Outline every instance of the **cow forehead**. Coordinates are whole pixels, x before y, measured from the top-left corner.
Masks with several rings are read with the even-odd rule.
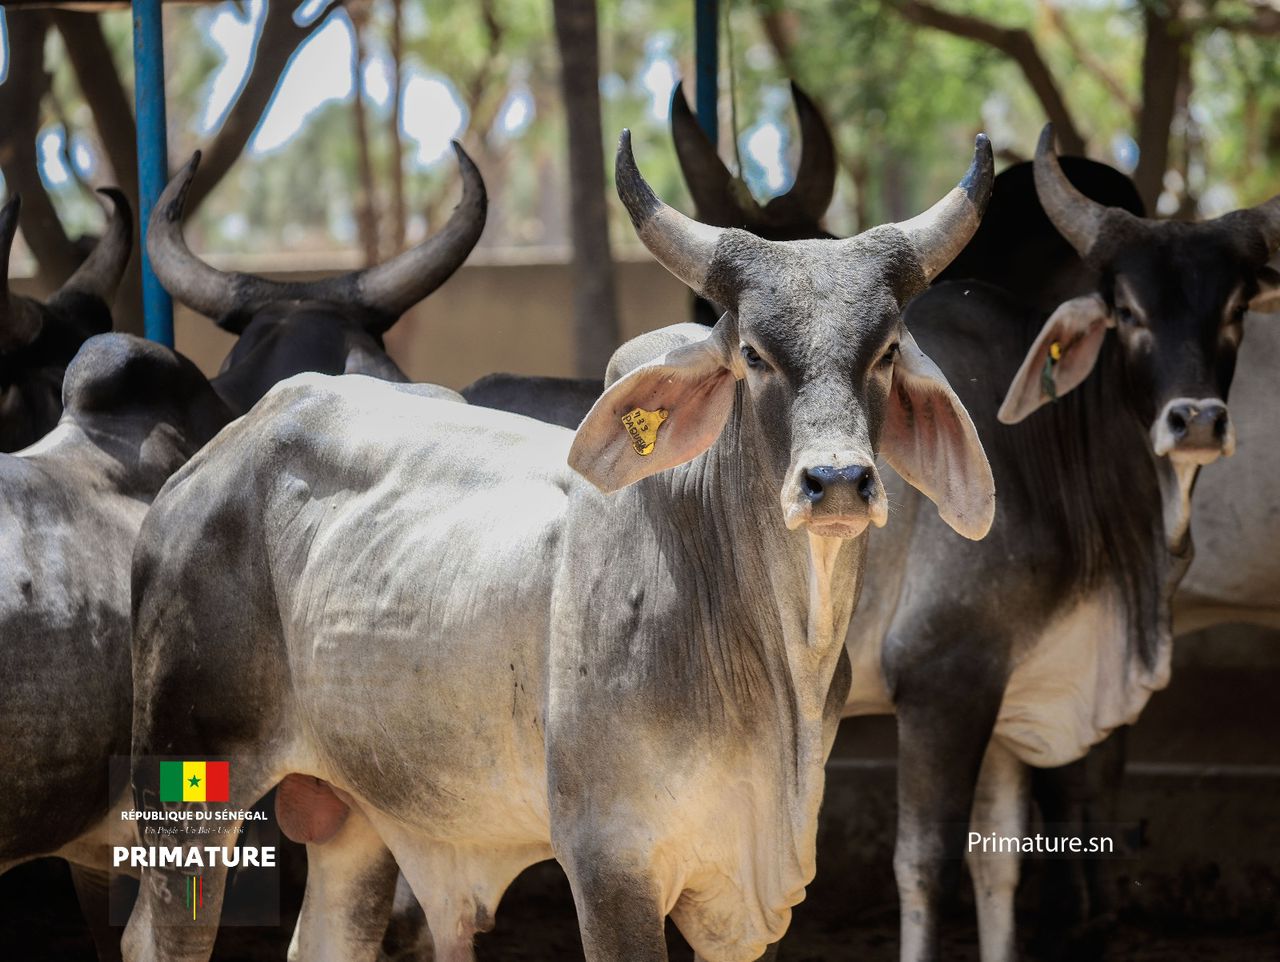
[[[363,319],[349,308],[318,302],[288,302],[269,305],[256,313],[239,338],[231,353],[233,357],[241,358],[259,348],[266,348],[270,345],[304,353],[308,363],[314,363],[317,356],[338,360],[345,356],[350,346],[359,342],[377,348],[379,343],[363,326]]]
[[[895,251],[873,247],[860,249],[856,238],[851,241],[810,241],[773,245],[764,261],[745,273],[738,297],[738,314],[742,336],[754,338],[779,359],[817,358],[826,355],[850,358],[862,350],[876,350],[899,321],[902,302],[912,293],[914,264],[895,259]]]
[[[1243,240],[1216,224],[1163,223],[1150,225],[1141,234],[1115,247],[1107,259],[1108,272],[1123,282],[1125,289],[1139,300],[1139,305],[1153,315],[1151,321],[1171,320],[1170,314],[1200,316],[1204,321],[1214,320],[1253,268]]]

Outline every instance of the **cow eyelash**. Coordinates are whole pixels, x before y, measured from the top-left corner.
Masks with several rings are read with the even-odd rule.
[[[761,369],[765,367],[765,363],[763,359],[755,349],[749,345],[743,344],[740,349],[742,355],[749,367],[755,369]]]
[[[881,359],[881,363],[887,365],[892,363],[900,355],[901,351],[900,343],[895,342],[887,349]]]

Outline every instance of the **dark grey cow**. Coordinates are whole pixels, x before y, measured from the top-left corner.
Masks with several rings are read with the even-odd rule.
[[[977,424],[1001,495],[991,535],[979,545],[956,538],[933,522],[910,490],[886,476],[885,484],[902,507],[896,523],[874,538],[865,599],[848,634],[854,681],[846,714],[897,712],[899,734],[899,818],[895,866],[902,905],[903,959],[937,959],[938,907],[946,876],[966,850],[966,822],[979,834],[1025,835],[1027,766],[1058,766],[1078,758],[1116,727],[1131,722],[1168,678],[1173,592],[1190,561],[1191,492],[1200,467],[1233,450],[1235,433],[1226,405],[1246,310],[1272,302],[1275,277],[1265,263],[1280,244],[1280,199],[1201,224],[1149,221],[1087,199],[1062,175],[1047,128],[1036,155],[1035,184],[1047,216],[1083,259],[1091,287],[1046,313],[1013,292],[1025,277],[1002,284],[959,279],[934,286],[910,304],[904,317],[922,346],[938,360]],[[980,846],[967,852],[975,881],[984,961],[1014,958],[1013,895],[1018,875],[1018,856],[982,854]]]
[[[248,410],[274,383],[305,370],[328,374],[361,373],[392,381],[408,381],[384,350],[383,335],[411,307],[445,282],[461,265],[480,238],[486,218],[487,196],[481,174],[461,146],[454,142],[463,184],[462,199],[444,227],[419,245],[377,266],[316,281],[278,282],[243,273],[223,273],[198,258],[187,247],[181,229],[184,201],[200,159],[199,151],[161,194],[152,214],[147,242],[156,275],[173,297],[239,337],[212,384],[238,414]]]
[[[743,229],[768,240],[783,241],[831,237],[820,224],[834,192],[837,162],[831,134],[815,105],[796,83],[791,86],[803,147],[793,188],[761,205],[753,199],[743,183],[731,175],[696,120],[678,82],[671,98],[671,129],[681,170],[694,202],[697,219],[712,226]],[[484,376],[461,390],[464,397],[473,404],[522,414],[575,429],[605,386],[599,378],[559,378],[497,373]],[[700,296],[694,296],[694,320],[712,326],[722,312]]]
[[[90,337],[67,369],[63,388],[64,412],[55,430],[19,454],[0,457],[0,700],[0,872],[38,856],[57,855],[68,860],[102,959],[119,958],[119,931],[107,928],[105,898],[110,844],[129,844],[132,824],[119,820],[120,807],[128,807],[127,784],[108,784],[108,759],[128,754],[132,708],[129,630],[129,571],[133,545],[147,507],[168,476],[229,420],[231,413],[192,363],[164,347],[120,333]]]
[[[88,337],[112,330],[110,304],[130,256],[132,240],[132,215],[126,197],[115,189],[105,189],[100,192],[111,201],[113,211],[102,238],[79,269],[45,303],[10,293],[7,284],[9,255],[19,221],[21,198],[15,194],[0,212],[0,266],[7,278],[0,290],[0,451],[14,452],[39,439],[52,429],[62,410],[62,382],[66,367]]]
[[[995,508],[988,467],[964,408],[901,323],[900,309],[971,237],[990,189],[992,157],[984,137],[962,184],[921,217],[847,239],[777,243],[691,221],[660,202],[637,173],[625,132],[618,157],[618,189],[644,243],[677,278],[730,308],[717,326],[661,330],[628,345],[626,367],[575,432],[503,412],[424,399],[407,387],[358,377],[297,379],[281,386],[175,475],[145,522],[135,562],[135,792],[140,804],[155,799],[153,755],[236,756],[231,809],[242,808],[283,779],[277,807],[285,830],[308,841],[309,885],[293,948],[297,958],[357,960],[374,956],[399,865],[425,908],[439,962],[472,960],[471,935],[489,925],[506,884],[526,865],[555,855],[568,871],[590,962],[664,959],[663,916],[671,914],[703,960],[748,962],[781,935],[813,872],[823,767],[848,682],[843,633],[858,593],[868,525],[884,524],[888,507],[874,462],[877,451],[937,503],[939,514],[965,537],[982,537]],[[169,869],[153,869],[125,934],[127,959],[206,959],[216,930],[223,869],[205,870],[206,926],[167,928]]]

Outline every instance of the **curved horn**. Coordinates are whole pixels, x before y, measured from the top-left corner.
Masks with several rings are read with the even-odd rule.
[[[966,173],[959,184],[928,210],[912,219],[893,225],[911,241],[927,281],[931,280],[946,267],[971,239],[981,220],[990,197],[994,174],[994,165],[991,145],[987,136],[980,132],[976,138],[974,156]]]
[[[801,138],[801,153],[794,185],[787,193],[805,214],[815,222],[822,220],[834,194],[837,172],[836,151],[830,130],[816,106],[799,86],[792,80],[791,87]]]
[[[1034,179],[1038,197],[1048,217],[1058,231],[1083,258],[1096,242],[1108,208],[1087,197],[1072,184],[1063,172],[1054,148],[1054,126],[1050,123],[1043,128],[1037,147],[1034,162]]]
[[[53,297],[71,293],[90,295],[110,305],[132,253],[133,220],[131,207],[125,195],[117,188],[102,188],[97,192],[111,201],[112,211],[107,227],[91,253]]]
[[[733,177],[697,120],[687,101],[681,80],[673,90],[670,107],[671,131],[681,171],[698,215],[706,220],[725,226],[742,222],[744,213],[751,214],[759,212],[743,212],[734,192]]]
[[[385,324],[375,325],[376,333],[383,333],[410,308],[442,285],[463,263],[480,238],[485,225],[487,213],[487,192],[480,172],[459,142],[453,141],[463,185],[462,196],[443,229],[416,246],[381,264],[347,275],[314,282],[311,286],[314,299],[351,303],[353,298],[349,290],[354,285],[354,302],[386,318]]]
[[[383,333],[403,312],[437,288],[457,269],[477,242],[485,224],[487,197],[481,174],[457,141],[453,143],[463,177],[463,197],[444,228],[426,241],[380,265],[316,281],[302,282],[276,282],[245,273],[226,273],[209,266],[189,250],[181,233],[181,222],[185,198],[200,160],[200,151],[168,185],[153,209],[146,245],[156,275],[171,295],[191,308],[216,320],[225,328],[240,334],[243,322],[269,302],[292,300],[319,300],[350,306],[373,314],[379,319],[371,325],[375,333]]]
[[[22,297],[11,297],[8,286],[8,268],[11,249],[18,225],[22,199],[16,192],[0,211],[0,268],[4,268],[3,284],[0,288],[0,352],[6,352],[26,346],[38,336],[43,324],[42,313]]]
[[[616,154],[615,178],[618,192],[639,237],[648,249],[663,266],[697,293],[704,294],[716,250],[724,230],[704,224],[687,217],[660,201],[637,169],[631,147],[630,129],[623,129]]]
[[[249,314],[271,299],[275,284],[249,275],[224,273],[210,266],[190,251],[182,234],[182,220],[186,197],[201,159],[201,152],[197,150],[186,165],[168,184],[153,207],[146,235],[146,247],[152,268],[158,280],[173,297],[190,308],[222,323],[223,319],[236,314]]]

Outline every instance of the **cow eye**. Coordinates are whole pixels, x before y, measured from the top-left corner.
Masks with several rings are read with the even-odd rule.
[[[747,344],[741,345],[741,352],[748,366],[754,369],[761,369],[765,367],[765,363],[763,359],[754,348]]]
[[[1131,325],[1136,323],[1136,317],[1132,309],[1126,305],[1118,304],[1115,310],[1117,321],[1123,324]]]
[[[1242,302],[1236,305],[1232,311],[1229,320],[1233,323],[1243,323],[1248,307],[1247,303]]]
[[[895,342],[887,349],[881,359],[880,363],[886,365],[891,365],[901,353],[900,343]]]

